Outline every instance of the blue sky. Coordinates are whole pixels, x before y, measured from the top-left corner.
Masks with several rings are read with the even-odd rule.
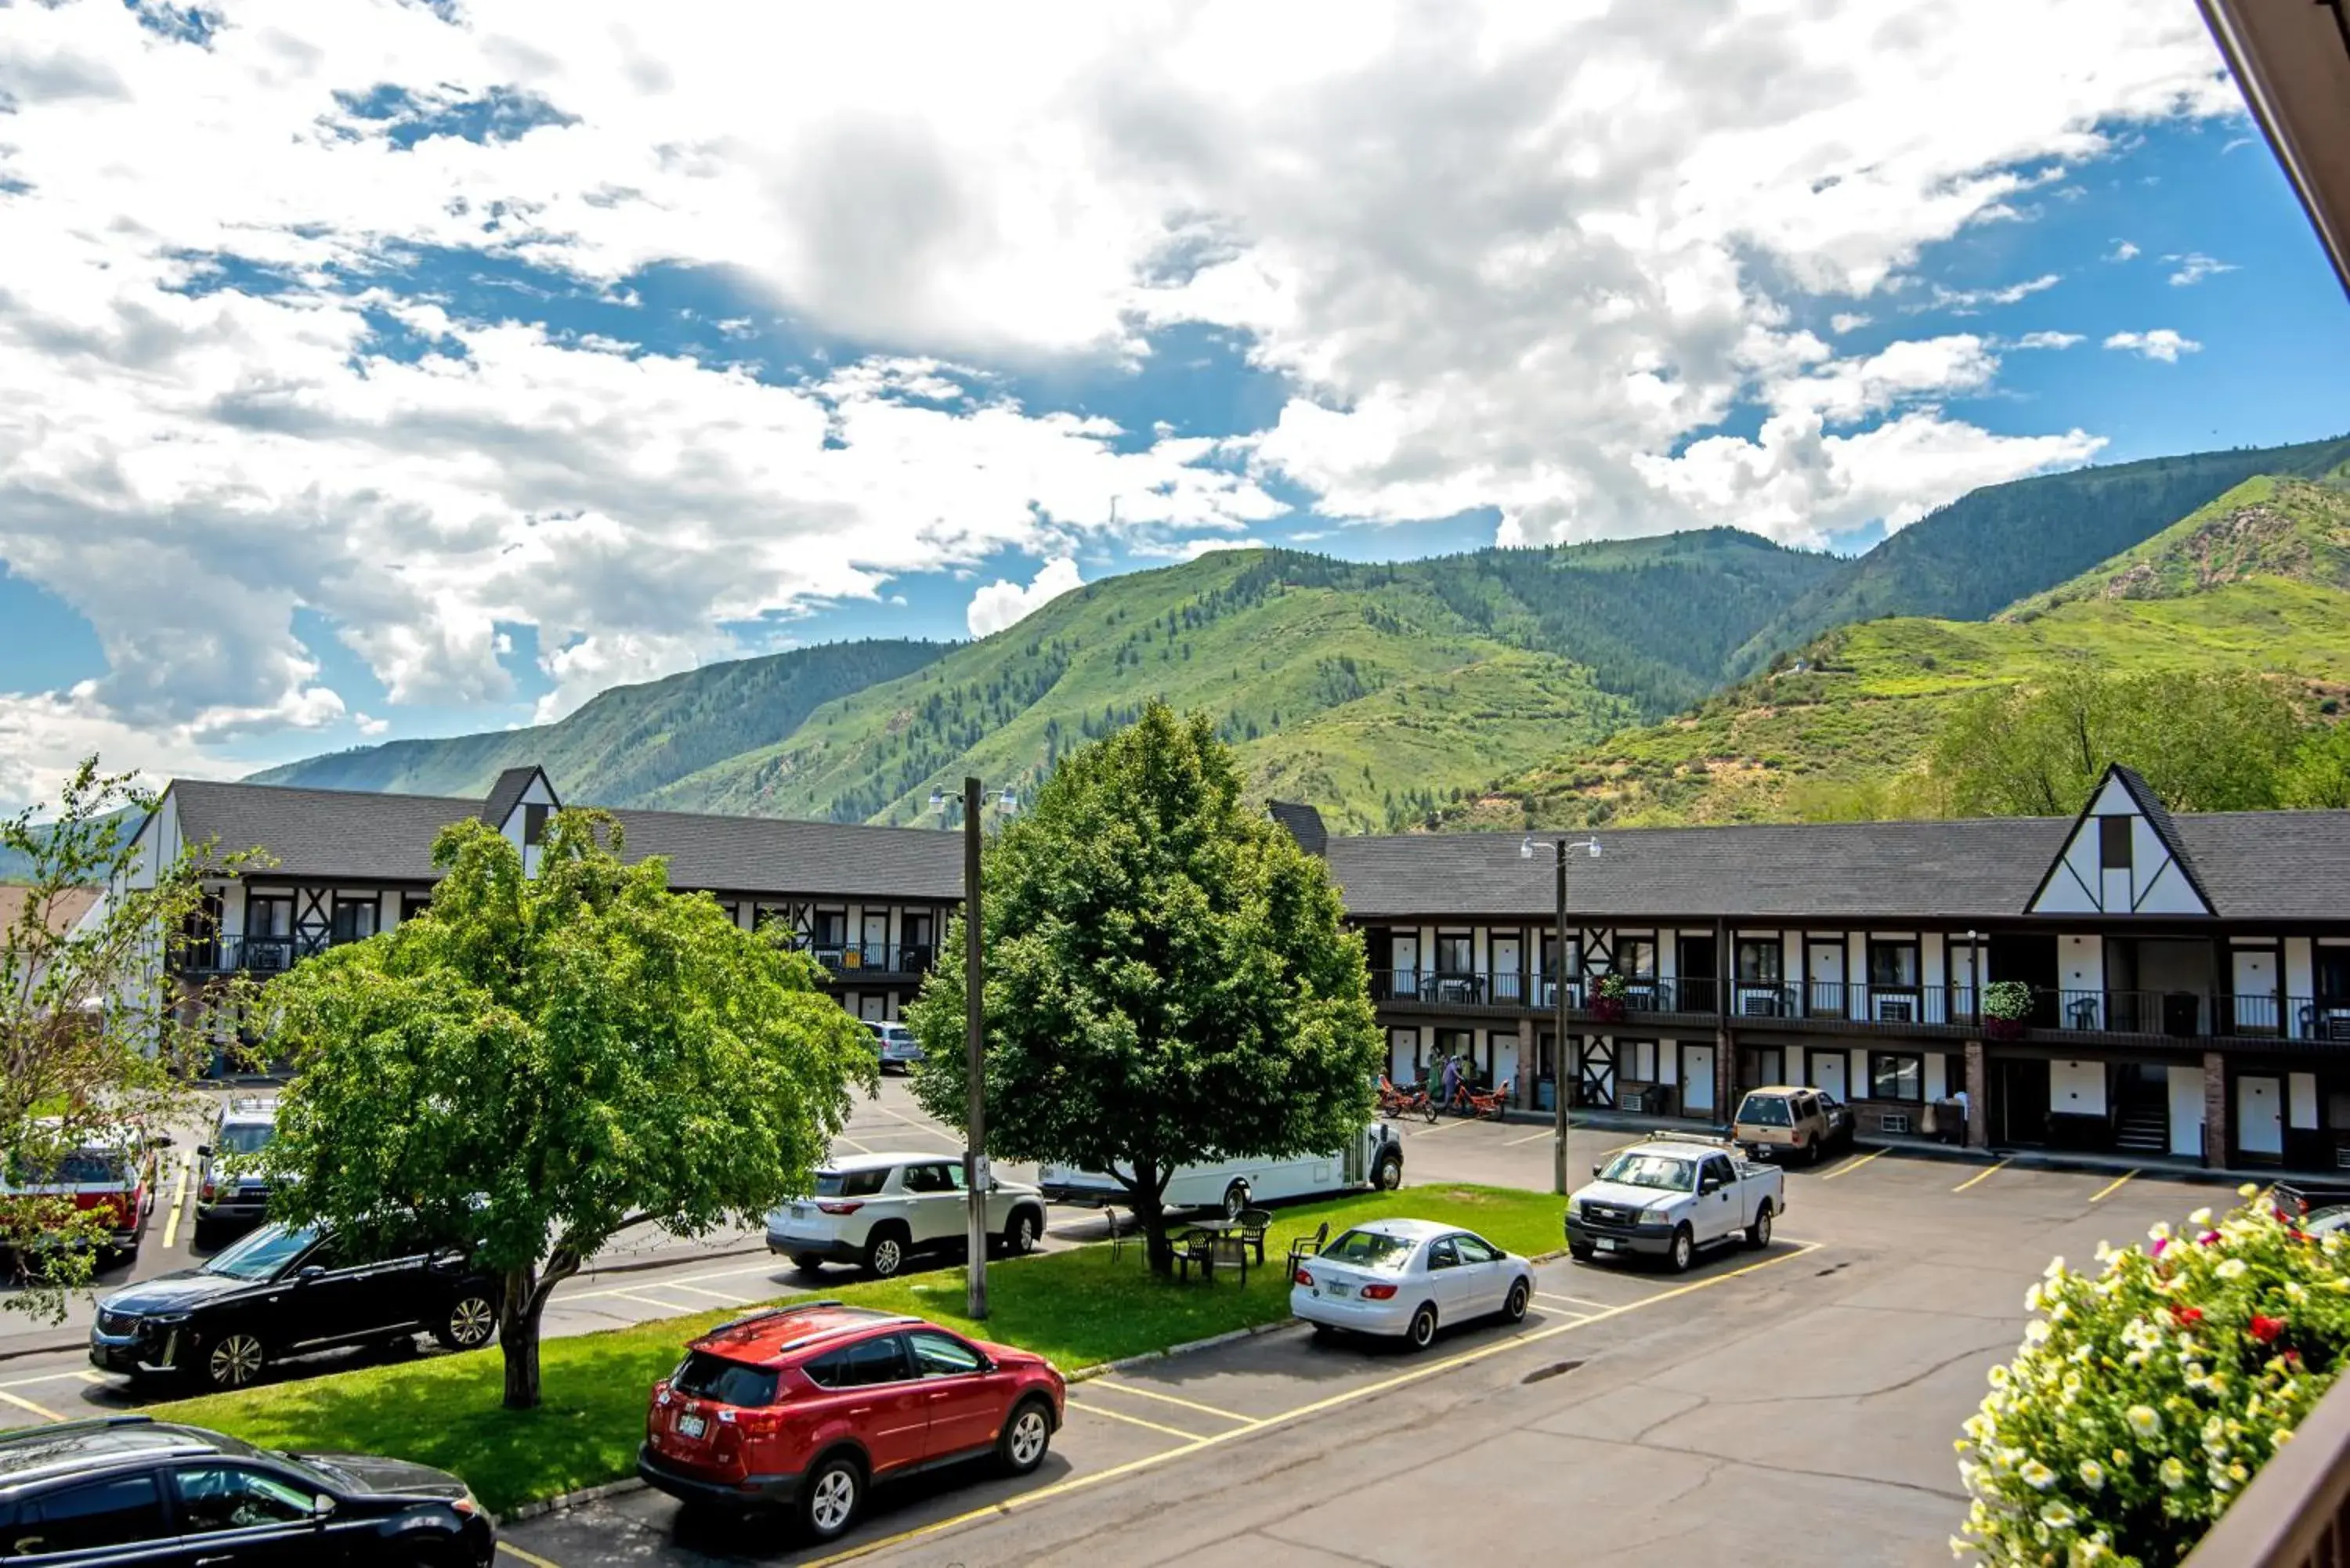
[[[800,102],[737,106],[751,42],[685,23],[655,40],[593,6],[560,38],[489,3],[439,16],[394,6],[225,5],[199,35],[98,0],[33,14],[1,56],[0,207],[31,240],[1,321],[0,798],[27,798],[84,748],[161,770],[224,774],[375,738],[500,727],[565,713],[600,687],[713,659],[848,637],[967,637],[1068,585],[1252,540],[1374,559],[1731,523],[1798,545],[1856,551],[1976,484],[2079,462],[2312,439],[2350,431],[2350,306],[2195,23],[2106,0],[2052,5],[2038,59],[1961,5],[1925,5],[1915,36],[1727,19],[1726,53],[1776,63],[1784,101],[1761,119],[1713,85],[1727,58],[1623,6],[1572,29],[1529,6],[1475,12],[1505,52],[1420,14],[1380,11],[1337,51],[1210,9],[1157,36],[1078,12],[1053,45],[977,35],[902,58],[885,20],[789,41],[838,63]],[[1593,61],[1655,78],[1654,109],[1624,107]],[[981,93],[957,50],[1006,50]],[[885,80],[903,113],[868,111]]]

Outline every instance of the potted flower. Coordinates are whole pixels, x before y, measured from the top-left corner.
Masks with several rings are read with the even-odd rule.
[[[1981,1006],[1987,1036],[1996,1040],[2012,1040],[2022,1036],[2034,1003],[2031,989],[2024,981],[2002,981],[1991,983],[1984,989]]]
[[[1629,989],[1624,976],[1614,972],[1599,975],[1591,989],[1590,1010],[1596,1020],[1602,1022],[1619,1022],[1627,1015]]]

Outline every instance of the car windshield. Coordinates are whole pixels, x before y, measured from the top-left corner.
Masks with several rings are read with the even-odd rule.
[[[1413,1240],[1374,1231],[1356,1229],[1347,1231],[1323,1250],[1322,1256],[1361,1267],[1381,1270],[1399,1270],[1409,1258],[1417,1244]]]
[[[85,1149],[66,1153],[51,1170],[41,1171],[26,1161],[11,1161],[11,1179],[19,1186],[82,1185],[128,1185],[129,1178],[126,1163],[118,1156],[103,1150]]]
[[[249,1155],[258,1153],[269,1144],[276,1129],[272,1124],[246,1124],[227,1126],[221,1128],[215,1140],[215,1149],[223,1154]]]
[[[310,1228],[292,1229],[275,1223],[265,1225],[215,1254],[203,1264],[200,1272],[249,1281],[259,1281],[275,1277],[289,1262],[309,1248],[317,1234]]]
[[[1783,1097],[1751,1094],[1743,1102],[1735,1118],[1738,1123],[1771,1127],[1787,1127],[1791,1125],[1790,1106]]]
[[[746,1365],[698,1350],[690,1353],[671,1379],[673,1389],[689,1397],[736,1407],[763,1407],[774,1402],[779,1376],[775,1370]]]
[[[1607,1182],[1661,1190],[1686,1191],[1694,1188],[1693,1163],[1687,1159],[1657,1155],[1621,1153],[1602,1170],[1601,1179]]]

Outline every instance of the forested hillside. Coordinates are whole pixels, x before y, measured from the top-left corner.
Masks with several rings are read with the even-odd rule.
[[[463,796],[482,795],[504,766],[542,763],[565,798],[607,805],[632,805],[676,778],[789,733],[820,705],[843,694],[902,675],[941,656],[950,645],[907,640],[868,640],[825,645],[704,667],[651,682],[607,690],[556,723],[439,740],[404,740],[312,758],[253,775],[255,782],[330,788]]]

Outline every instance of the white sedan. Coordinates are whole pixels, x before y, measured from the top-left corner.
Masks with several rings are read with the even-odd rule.
[[[1524,1318],[1534,1290],[1532,1266],[1525,1258],[1506,1252],[1471,1232],[1426,1220],[1399,1219],[1376,1221],[1347,1230],[1319,1253],[1303,1258],[1293,1279],[1292,1308],[1295,1317],[1313,1324],[1318,1338],[1341,1331],[1404,1338],[1414,1350],[1427,1347],[1440,1325],[1495,1314],[1513,1323]]]

